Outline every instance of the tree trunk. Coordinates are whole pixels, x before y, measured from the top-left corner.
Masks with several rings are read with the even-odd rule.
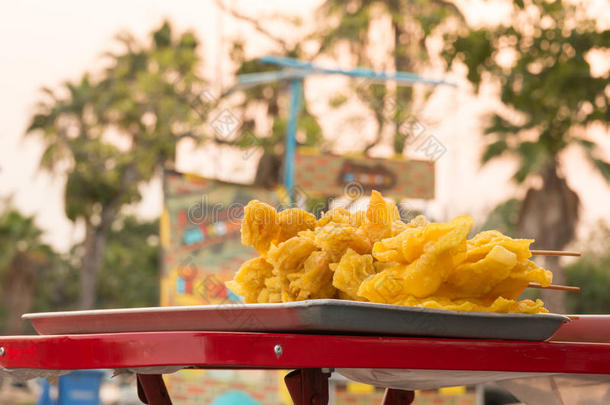
[[[557,162],[553,160],[542,172],[543,185],[541,189],[529,189],[522,204],[519,219],[519,229],[522,237],[532,238],[536,239],[534,246],[538,249],[544,249],[561,250],[573,239],[578,220],[579,206],[579,199],[577,194],[569,188],[564,178],[559,175],[557,169]],[[546,306],[551,312],[565,313],[565,292],[544,290],[542,296]],[[560,257],[545,257],[545,267],[553,273],[553,283],[562,284],[566,281],[560,261]]]
[[[94,225],[88,217],[86,221],[85,254],[82,265],[81,274],[80,309],[92,309],[95,305],[96,301],[98,278],[103,261],[107,241],[108,233],[120,210],[124,196],[132,186],[137,185],[138,173],[132,164],[126,167],[121,179],[121,186],[117,192],[115,198],[101,209],[99,224]]]
[[[93,309],[96,303],[98,278],[101,267],[103,263],[108,231],[116,216],[108,211],[110,209],[103,209],[99,225],[92,225],[89,221],[86,226],[85,249],[80,278],[81,285],[80,298],[80,309]]]
[[[549,290],[543,289],[541,292],[541,297],[544,302],[546,307],[552,312],[557,313],[566,313],[566,291]],[[561,265],[559,256],[546,256],[544,262],[545,268],[553,273],[553,283],[556,284],[565,285],[565,276],[562,265]]]
[[[34,281],[26,259],[19,254],[11,264],[7,275],[4,282],[5,287],[4,293],[8,310],[7,331],[8,335],[18,335],[23,333],[23,328],[24,324],[21,318],[21,315],[31,310],[34,290]]]
[[[254,185],[266,188],[271,188],[275,186],[279,183],[281,177],[282,159],[280,156],[270,153],[264,153],[259,161],[254,181]]]

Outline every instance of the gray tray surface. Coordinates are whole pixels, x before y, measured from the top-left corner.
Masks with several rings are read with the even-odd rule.
[[[547,340],[570,318],[554,314],[507,314],[452,311],[342,300],[325,299],[276,304],[239,304],[119,309],[26,314],[22,318],[29,320],[38,333],[44,335],[59,334],[110,333],[156,331],[237,331],[354,334],[364,334],[467,338],[522,340]]]

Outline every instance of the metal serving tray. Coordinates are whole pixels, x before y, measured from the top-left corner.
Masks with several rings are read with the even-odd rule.
[[[564,322],[569,322],[569,318],[553,314],[510,314],[463,312],[331,299],[322,299],[276,304],[240,304],[164,307],[79,311],[25,314],[23,318],[29,320],[38,333],[43,335],[58,334],[109,333],[155,331],[237,331],[394,335],[463,338],[475,338],[543,341],[551,337]]]

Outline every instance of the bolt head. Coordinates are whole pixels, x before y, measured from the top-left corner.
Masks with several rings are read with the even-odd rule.
[[[283,349],[281,345],[278,344],[274,346],[274,352],[278,358],[279,357],[283,354]]]

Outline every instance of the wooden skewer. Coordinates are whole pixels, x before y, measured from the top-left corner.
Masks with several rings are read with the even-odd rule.
[[[527,287],[534,288],[547,289],[558,290],[576,292],[580,292],[580,287],[573,286],[555,285],[552,284],[548,286],[544,287],[537,283],[529,283]]]
[[[537,255],[558,256],[571,256],[580,257],[581,253],[580,252],[572,251],[565,251],[543,250],[531,250],[531,254],[533,255]]]

